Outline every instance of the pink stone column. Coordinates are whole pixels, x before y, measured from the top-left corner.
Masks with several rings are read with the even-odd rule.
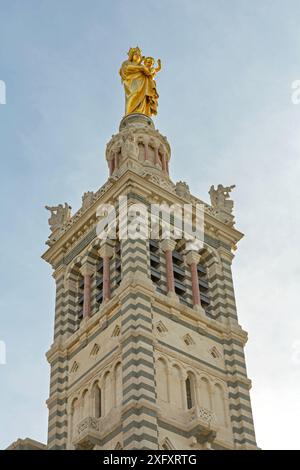
[[[186,260],[189,266],[190,266],[191,274],[192,288],[193,302],[194,306],[201,306],[201,300],[200,296],[199,283],[198,272],[197,267],[200,259],[200,255],[195,251],[190,251],[186,256]]]
[[[166,239],[161,243],[161,247],[164,252],[165,252],[166,264],[167,291],[169,295],[175,295],[174,275],[173,270],[173,264],[172,253],[175,248],[176,244],[176,242],[172,240]]]
[[[111,246],[106,243],[104,244],[103,244],[99,251],[100,256],[103,260],[103,302],[110,300],[111,296],[111,292],[110,271],[110,258],[111,258],[113,254],[113,250]]]
[[[80,271],[83,276],[84,281],[83,306],[83,318],[87,318],[90,317],[91,313],[91,282],[93,271],[94,271],[92,265],[87,262],[80,267]]]

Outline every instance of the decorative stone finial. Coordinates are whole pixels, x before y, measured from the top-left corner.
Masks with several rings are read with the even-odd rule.
[[[92,205],[94,197],[94,192],[90,191],[88,191],[84,193],[82,197],[82,209],[85,210],[89,208]]]

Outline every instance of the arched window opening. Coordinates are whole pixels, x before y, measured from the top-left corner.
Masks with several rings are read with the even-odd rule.
[[[89,395],[88,390],[85,390],[82,396],[82,418],[84,418],[88,416],[89,414]]]
[[[173,265],[174,283],[175,291],[179,299],[183,303],[187,303],[186,298],[185,272],[184,260],[182,253],[184,246],[179,242],[175,250],[173,250],[172,255]]]
[[[186,388],[187,409],[191,409],[193,406],[192,392],[191,381],[189,377],[188,377],[185,382]]]
[[[151,279],[159,292],[160,290],[161,276],[160,255],[160,249],[158,240],[149,240],[150,263],[150,269]]]
[[[98,385],[97,383],[94,387],[94,414],[95,418],[100,418],[102,415],[102,401],[101,390]]]
[[[187,378],[185,382],[186,388],[186,398],[187,408],[190,409],[194,407],[196,403],[195,394],[195,377],[191,374],[189,373]]]
[[[66,285],[68,292],[69,301],[71,301],[72,305],[70,308],[70,320],[72,320],[74,331],[78,329],[83,318],[84,282],[83,277],[80,272],[80,265],[79,261],[75,261],[74,264],[68,267],[68,272],[66,278]]]
[[[211,305],[209,290],[209,285],[207,267],[207,262],[211,256],[208,251],[204,249],[201,254],[201,260],[200,258],[201,263],[199,263],[197,267],[200,295],[201,305],[205,311],[207,315],[212,316],[211,309]]]
[[[83,313],[84,293],[84,279],[82,275],[80,273],[79,276],[78,289],[77,293],[78,303],[77,324],[78,328],[83,318]]]
[[[103,260],[104,259],[100,258],[97,264],[96,277],[96,301],[99,306],[100,306],[103,300]]]

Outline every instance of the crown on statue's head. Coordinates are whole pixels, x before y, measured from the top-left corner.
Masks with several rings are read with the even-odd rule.
[[[137,46],[135,47],[131,47],[128,52],[129,53],[127,53],[129,57],[132,57],[134,53],[137,53],[141,55],[141,51],[139,47]]]

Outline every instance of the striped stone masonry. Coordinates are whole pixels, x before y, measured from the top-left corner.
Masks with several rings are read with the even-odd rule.
[[[243,345],[236,340],[231,339],[224,342],[224,360],[227,371],[228,379],[228,391],[230,415],[235,444],[237,448],[256,448],[256,442],[250,396],[250,391],[251,383],[247,377],[247,373]]]
[[[48,423],[48,449],[64,449],[66,446],[67,429],[66,408],[66,403],[65,396],[68,379],[68,368],[64,355],[59,353],[59,347],[65,334],[67,336],[69,327],[67,317],[68,313],[66,300],[64,279],[65,273],[65,267],[61,266],[52,274],[55,280],[56,286],[55,316],[54,333],[54,347],[57,351],[50,361],[50,385],[49,398],[47,403],[49,412]]]
[[[125,287],[120,295],[121,303],[122,363],[123,385],[123,400],[122,423],[124,449],[158,449],[158,437],[156,407],[156,396],[153,336],[152,332],[153,324],[151,302],[152,289],[149,280],[145,283],[149,269],[149,262],[148,243],[144,240],[124,240],[122,244],[122,264],[123,276],[121,286]],[[126,287],[126,276],[134,275],[136,285]]]
[[[149,210],[151,203],[180,204],[201,202],[190,194],[186,184],[173,184],[168,175],[169,145],[164,137],[159,134],[150,118],[132,115],[121,120],[122,134],[114,136],[106,151],[111,179],[93,196],[91,204],[79,210],[51,243],[43,258],[53,266],[56,286],[54,341],[47,356],[51,371],[48,405],[49,413],[48,442],[49,449],[163,449],[256,449],[256,444],[249,390],[251,386],[245,365],[244,348],[247,338],[238,321],[231,267],[233,258],[232,249],[243,236],[235,228],[222,222],[213,208],[205,204],[204,246],[198,251],[188,251],[184,240],[149,240],[142,222],[139,235],[131,238],[131,231],[138,223],[134,217],[142,206]],[[119,221],[116,227],[117,240],[100,240],[97,236],[97,206],[100,202],[113,204]],[[133,131],[142,161],[126,156],[119,137],[128,135]],[[125,205],[129,212],[129,218],[123,218]]]
[[[49,398],[47,402],[49,412],[48,423],[48,449],[65,449],[67,442],[67,431],[68,427],[67,414],[67,403],[68,373],[68,364],[65,355],[61,353],[57,345],[57,351],[52,356],[50,362],[50,389]]]

